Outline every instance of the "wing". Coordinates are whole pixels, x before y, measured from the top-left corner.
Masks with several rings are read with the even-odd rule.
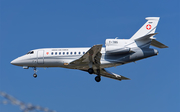
[[[119,75],[116,74],[105,70],[106,69],[101,69],[101,73],[100,71],[101,76],[102,76],[113,79],[120,80],[118,81],[125,80],[130,80],[130,79],[123,76]]]
[[[131,80],[129,78],[116,74],[108,71],[103,68],[100,70],[100,76],[101,76],[113,79],[121,81],[122,80]],[[80,70],[88,72],[88,70],[86,69],[80,69]],[[98,74],[96,72],[93,74]]]
[[[100,74],[101,76],[113,79],[120,80],[120,81],[123,80],[130,80],[130,79],[120,75],[117,75],[117,74],[106,71],[103,67],[101,70],[100,67],[100,62],[101,56],[102,54],[100,53],[102,46],[103,45],[95,45],[87,51],[83,56],[76,60],[71,62],[70,64],[78,64],[76,65],[81,64],[86,64],[93,63],[93,65],[94,65],[99,69],[100,69]],[[80,70],[88,72],[88,69],[86,69],[80,68],[82,69],[78,69]],[[93,73],[98,75],[97,71],[93,71],[95,72]]]
[[[70,64],[87,64],[92,63],[97,66],[100,66],[100,62],[101,56],[103,54],[100,53],[102,46],[103,45],[95,45],[89,49],[82,57],[76,60],[71,62]]]

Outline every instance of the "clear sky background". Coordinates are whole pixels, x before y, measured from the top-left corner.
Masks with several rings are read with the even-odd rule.
[[[180,22],[180,4],[179,0],[93,0],[10,0],[1,0],[0,5],[1,14],[0,19],[0,90],[5,92],[24,102],[42,106],[60,112],[133,112],[179,112],[180,108]],[[108,68],[109,71],[122,75],[131,79],[127,81],[118,81],[102,77],[101,83],[97,83],[94,79],[95,75],[90,75],[86,72],[61,68],[38,68],[38,76],[35,80],[33,77],[33,69],[25,69],[9,64],[12,60],[24,54],[33,49],[42,48],[81,47],[90,47],[96,44],[104,44],[106,38],[113,38],[117,37],[127,39],[129,38],[146,22],[145,17],[161,17],[156,31],[159,35],[156,35],[157,40],[170,47],[166,49],[159,49],[159,55],[139,61],[114,68]],[[5,105],[0,104],[0,112],[21,112],[20,107],[9,104]],[[0,97],[0,101],[5,98]]]

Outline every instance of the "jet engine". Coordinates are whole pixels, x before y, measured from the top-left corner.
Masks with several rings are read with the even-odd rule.
[[[106,39],[106,43],[105,41],[106,45],[106,53],[109,54],[113,54],[111,55],[118,54],[126,54],[131,52],[131,49],[127,47],[125,47],[125,46],[128,41],[129,40],[123,39]]]
[[[120,48],[113,46],[107,46],[106,49],[106,53],[109,54],[126,54],[131,52],[131,49],[129,48]]]

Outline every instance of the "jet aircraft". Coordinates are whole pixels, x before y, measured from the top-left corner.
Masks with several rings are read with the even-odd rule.
[[[158,33],[155,33],[156,28],[160,17],[149,17],[145,18],[148,21],[129,39],[106,39],[105,43],[105,47],[101,47],[103,46],[101,44],[92,46],[91,48],[87,47],[88,48],[49,48],[37,49],[29,51],[28,53],[11,61],[11,64],[18,66],[22,66],[25,69],[29,69],[27,68],[31,67],[35,70],[33,75],[35,79],[37,76],[36,72],[37,72],[36,68],[39,67],[61,67],[71,69],[76,69],[84,71],[89,73],[90,74],[96,74],[95,80],[98,82],[102,81],[101,80],[101,76],[114,79],[121,81],[122,80],[129,80],[129,78],[110,72],[108,72],[105,68],[118,66],[121,65],[136,61],[153,56],[157,55],[158,51],[155,49],[150,48],[150,44],[151,45],[158,48],[165,48],[169,47],[159,42],[154,38],[153,37]]]

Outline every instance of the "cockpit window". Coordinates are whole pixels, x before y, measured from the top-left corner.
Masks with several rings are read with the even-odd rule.
[[[26,54],[33,54],[34,52],[35,51],[30,51]]]

